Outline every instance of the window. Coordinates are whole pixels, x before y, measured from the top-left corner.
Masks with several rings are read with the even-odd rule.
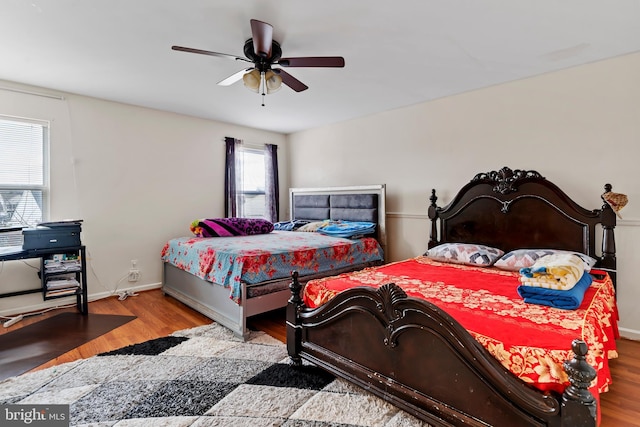
[[[274,222],[279,220],[279,187],[277,151],[277,144],[266,144],[262,147],[253,147],[245,145],[238,139],[226,137],[225,142],[226,148],[225,171],[225,213],[227,217],[250,217],[263,218]]]
[[[256,218],[265,218],[266,205],[265,192],[265,155],[263,149],[250,148],[241,146],[237,148],[236,163],[236,175],[237,185],[236,200],[239,217]]]
[[[22,238],[19,229],[23,227],[32,227],[43,221],[48,211],[48,181],[47,177],[48,161],[48,141],[49,131],[48,124],[32,120],[4,117],[0,116],[0,232],[15,229],[19,231],[0,233],[0,247],[5,246],[22,245]]]

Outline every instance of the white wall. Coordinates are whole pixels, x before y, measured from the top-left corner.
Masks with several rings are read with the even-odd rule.
[[[640,339],[640,285],[633,265],[640,265],[640,253],[635,250],[640,244],[640,169],[637,164],[640,153],[640,53],[527,79],[290,135],[290,181],[293,186],[387,184],[388,259],[397,260],[418,255],[426,249],[429,227],[426,212],[431,189],[436,188],[441,206],[449,202],[458,190],[478,172],[497,170],[504,166],[521,169],[533,169],[557,184],[579,203],[588,208],[600,208],[604,184],[611,183],[614,190],[628,195],[630,200],[616,229],[618,242],[618,297],[622,334]]]
[[[64,93],[64,101],[0,90],[0,114],[51,120],[51,206],[50,219],[83,218],[82,240],[88,251],[88,278],[90,299],[107,296],[117,289],[158,286],[161,281],[160,251],[169,238],[188,235],[190,222],[196,218],[224,216],[224,136],[233,136],[255,144],[268,143],[277,144],[279,160],[287,165],[287,143],[284,135]],[[40,283],[36,273],[40,260],[33,260],[5,262],[0,271],[0,293],[38,287]],[[73,301],[66,299],[43,302],[40,293],[0,299],[0,314],[7,315]],[[124,278],[135,258],[142,275],[138,283],[131,284]],[[289,188],[287,170],[282,170],[279,175],[281,188]],[[282,210],[287,210],[287,191],[282,191]],[[0,82],[2,87],[26,88],[13,83]],[[28,88],[35,91],[53,93],[49,90]]]
[[[84,218],[83,241],[89,250],[89,291],[94,299],[131,285],[124,278],[132,260],[137,258],[142,274],[139,286],[157,286],[161,279],[160,251],[167,238],[187,234],[189,221],[202,216],[223,216],[223,136],[234,136],[250,142],[279,144],[280,188],[387,183],[388,259],[399,260],[425,251],[429,226],[426,214],[431,187],[437,189],[441,206],[477,172],[508,167],[537,170],[560,186],[583,206],[597,208],[604,183],[612,183],[614,190],[628,194],[630,202],[617,226],[619,303],[623,335],[640,338],[640,288],[632,266],[640,264],[640,255],[635,250],[640,243],[640,173],[637,167],[640,131],[640,54],[635,54],[299,133],[288,136],[68,94],[61,101],[0,90],[0,113],[51,120],[52,205],[50,219]],[[39,286],[34,261],[5,263],[0,271],[0,293]],[[10,314],[46,306],[38,294],[0,299],[0,314]],[[281,191],[283,218],[287,210],[287,191]],[[22,87],[2,81],[2,86]]]

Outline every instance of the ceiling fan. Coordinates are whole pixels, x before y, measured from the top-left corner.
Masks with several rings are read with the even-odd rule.
[[[272,38],[273,34],[273,28],[270,24],[254,19],[250,19],[252,38],[245,41],[244,48],[245,58],[233,55],[174,45],[173,50],[220,57],[251,63],[252,65],[244,68],[217,83],[222,86],[228,86],[242,79],[246,87],[258,93],[260,89],[264,99],[265,92],[272,93],[280,89],[282,83],[297,92],[309,89],[306,85],[279,67],[344,67],[345,63],[344,58],[339,56],[307,57],[298,57],[282,58],[282,50],[280,44]]]

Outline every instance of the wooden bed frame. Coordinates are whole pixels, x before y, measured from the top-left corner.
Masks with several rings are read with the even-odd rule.
[[[243,282],[241,290],[242,300],[239,305],[229,298],[229,289],[217,284],[209,282],[165,262],[163,266],[163,292],[173,297],[233,331],[238,336],[248,338],[247,319],[252,316],[276,309],[285,307],[290,296],[289,288],[290,278],[283,278],[257,284],[249,285]],[[319,220],[329,219],[367,221],[376,222],[376,237],[382,248],[386,248],[385,206],[386,188],[384,184],[361,186],[310,188],[290,188],[290,219]],[[345,269],[301,277],[300,281],[304,283],[312,279],[360,269],[370,266],[370,264],[358,264]],[[270,289],[261,293],[260,289]]]
[[[586,361],[587,345],[577,338],[571,346],[576,357],[564,365],[571,384],[561,396],[554,393],[544,393],[526,384],[506,369],[455,320],[445,312],[429,302],[409,297],[394,283],[377,288],[359,287],[342,292],[322,306],[312,310],[305,307],[300,296],[302,286],[294,272],[291,287],[292,295],[287,308],[287,348],[294,365],[304,359],[371,392],[434,426],[545,426],[564,427],[593,426],[597,425],[596,402],[587,388],[597,373]],[[615,278],[616,265],[614,231],[617,216],[605,202],[600,209],[588,210],[579,206],[557,187],[535,171],[505,169],[477,174],[446,207],[438,207],[434,189],[428,213],[432,223],[429,247],[446,242],[464,242],[490,245],[507,251],[520,248],[554,248],[580,251],[598,259],[597,267],[605,269]],[[597,225],[602,227],[602,256],[595,255]],[[605,192],[612,188],[607,183]]]

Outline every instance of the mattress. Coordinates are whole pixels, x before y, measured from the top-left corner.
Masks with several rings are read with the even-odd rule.
[[[473,337],[515,375],[538,389],[562,392],[569,382],[563,368],[564,361],[571,358],[571,341],[577,338],[585,340],[590,349],[587,361],[597,370],[597,378],[590,389],[595,396],[607,390],[612,380],[607,360],[617,357],[615,340],[618,336],[617,322],[618,316],[613,285],[608,275],[604,271],[592,270],[595,276],[579,308],[575,310],[566,310],[524,302],[517,292],[519,273],[497,269],[439,262],[421,256],[415,258],[342,275],[310,281],[305,286],[303,296],[304,304],[312,308],[322,305],[340,292],[356,286],[378,287],[387,283],[394,283],[402,288],[408,296],[424,299],[443,309],[469,331]]]
[[[282,231],[275,231],[271,233],[258,235],[208,238],[186,237],[172,239],[164,246],[161,256],[162,260],[207,281],[218,284],[230,290],[230,298],[237,302],[241,300],[241,282],[251,285],[290,277],[292,271],[296,270],[302,276],[325,273],[357,265],[378,262],[384,259],[382,249],[375,238],[349,239],[328,236],[317,233]]]

